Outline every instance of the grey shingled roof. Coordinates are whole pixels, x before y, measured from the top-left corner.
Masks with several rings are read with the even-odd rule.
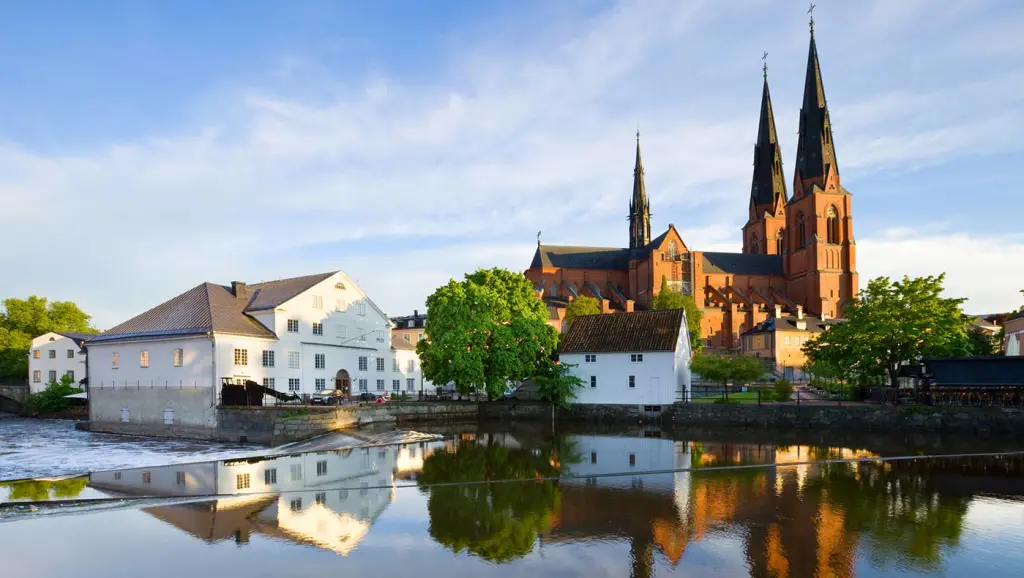
[[[323,274],[266,282],[247,286],[247,297],[235,298],[230,287],[209,283],[203,283],[91,339],[90,342],[95,343],[142,337],[157,337],[177,335],[199,335],[211,332],[269,338],[276,338],[276,334],[250,316],[248,312],[271,309],[283,303],[334,274]]]
[[[91,334],[70,332],[56,331],[58,334],[71,339],[78,345],[81,346],[85,342],[97,336],[99,334]]]
[[[562,342],[560,352],[565,353],[636,352],[659,351],[674,351],[684,317],[684,309],[589,315],[574,318]]]
[[[747,275],[775,275],[780,276],[784,275],[782,257],[777,255],[713,252],[703,252],[703,268],[706,273],[723,273]]]
[[[576,268],[614,270],[627,270],[630,256],[630,250],[620,248],[545,245],[540,245],[536,251],[530,268],[550,267],[565,268]]]

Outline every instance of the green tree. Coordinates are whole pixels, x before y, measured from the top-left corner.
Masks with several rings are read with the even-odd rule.
[[[60,380],[52,382],[43,390],[37,393],[29,395],[26,405],[26,409],[30,415],[35,415],[59,412],[70,407],[71,401],[64,396],[82,392],[80,388],[75,387],[73,378],[65,374]]]
[[[45,298],[31,296],[27,299],[9,298],[3,301],[3,307],[0,311],[0,379],[23,379],[27,377],[28,367],[28,355],[33,338],[46,332],[55,331],[87,333],[98,333],[90,324],[91,317],[85,313],[73,302],[61,301],[50,302]]]
[[[901,364],[923,358],[965,355],[969,352],[969,343],[960,308],[964,299],[942,297],[944,274],[892,282],[887,276],[873,279],[859,296],[850,303],[845,311],[845,321],[833,326],[805,344],[803,350],[811,365],[836,369],[845,368],[843,377],[867,382],[879,378],[887,378],[892,387],[898,387],[897,375]]]
[[[601,307],[599,301],[593,297],[582,295],[570,302],[566,308],[565,319],[567,326],[571,324],[573,320],[577,317],[585,315],[601,314]]]
[[[684,295],[671,289],[666,278],[663,274],[658,294],[654,297],[653,310],[684,309],[687,322],[687,327],[690,338],[691,352],[695,355],[703,350],[703,340],[701,336],[701,323],[703,312],[697,305],[693,297],[688,295]]]
[[[568,407],[571,400],[576,397],[576,390],[584,386],[584,381],[579,377],[572,374],[571,370],[575,365],[563,363],[558,363],[546,358],[540,365],[533,379],[537,385],[540,397],[555,407]]]
[[[706,353],[702,353],[695,356],[691,363],[691,371],[712,382],[721,382],[725,388],[726,400],[728,396],[728,382],[746,383],[757,380],[765,373],[765,368],[761,361],[754,357],[742,355],[721,355]]]
[[[986,356],[997,355],[1000,353],[1002,341],[998,335],[994,335],[989,333],[977,326],[970,326],[967,330],[967,335],[969,354],[973,356]]]
[[[429,313],[425,326],[426,339],[416,344],[424,377],[437,384],[453,383],[462,393],[468,393],[471,387],[485,391],[490,399],[495,399],[504,393],[509,383],[520,382],[533,376],[542,360],[551,355],[557,345],[558,331],[547,323],[548,309],[536,295],[530,282],[521,275],[510,271],[495,268],[467,274],[462,282],[452,281],[436,290],[426,301]]]

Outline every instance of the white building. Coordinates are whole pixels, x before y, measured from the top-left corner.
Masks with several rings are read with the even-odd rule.
[[[76,384],[82,382],[87,376],[86,351],[82,344],[96,335],[65,332],[48,332],[33,339],[29,355],[29,384],[32,393],[37,393],[53,382],[58,381],[66,375],[70,376]]]
[[[572,365],[572,373],[583,379],[585,385],[577,390],[575,403],[656,406],[668,405],[687,398],[690,388],[690,342],[683,310],[662,310],[581,316],[575,319],[564,336],[559,354],[560,362]]]
[[[235,281],[229,287],[206,282],[99,335],[89,341],[90,421],[215,428],[217,395],[223,377],[238,382],[252,380],[279,391],[308,395],[324,389],[343,389],[354,395],[387,391],[415,393],[433,388],[422,381],[416,352],[393,348],[390,319],[341,271],[249,285]]]

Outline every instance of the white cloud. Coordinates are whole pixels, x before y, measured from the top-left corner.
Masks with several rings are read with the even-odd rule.
[[[382,73],[363,80],[342,77],[317,63],[290,56],[267,84],[237,88],[212,85],[209,94],[196,95],[194,122],[172,133],[148,135],[96,149],[46,153],[17,142],[0,142],[0,234],[7,250],[0,258],[0,295],[39,294],[78,301],[107,327],[202,281],[257,280],[343,267],[389,312],[417,309],[435,286],[478,266],[527,267],[537,229],[546,241],[613,245],[623,242],[633,156],[631,133],[641,119],[644,155],[656,229],[675,223],[693,249],[738,249],[738,230],[745,218],[760,80],[749,70],[766,42],[773,46],[773,96],[784,147],[793,146],[807,35],[799,21],[782,27],[763,26],[763,20],[780,17],[773,2],[753,2],[741,10],[717,2],[651,1],[640,6],[627,1],[591,18],[548,22],[541,30],[458,43],[432,81],[416,83]],[[855,192],[858,176],[883,167],[893,170],[925,166],[962,155],[1022,149],[1006,126],[1019,125],[1024,68],[1014,64],[955,85],[916,89],[897,78],[882,78],[862,87],[843,86],[845,71],[887,53],[886,42],[904,43],[915,17],[935,9],[918,2],[893,14],[879,12],[856,27],[838,27],[848,8],[829,4],[836,16],[819,15],[819,45],[829,44],[826,83],[844,88],[829,90],[845,184]],[[971,299],[1000,304],[995,293],[1016,294],[1016,286],[999,277],[988,284],[991,294],[962,280],[960,270],[942,262]],[[885,253],[875,256],[864,239],[859,259],[863,272],[898,265]],[[960,39],[945,29],[939,37],[917,38],[922,52]],[[857,37],[869,30],[879,38],[868,48]],[[1000,248],[1009,263],[1020,255]],[[859,226],[869,209],[858,205]],[[953,231],[970,234],[966,223]]]

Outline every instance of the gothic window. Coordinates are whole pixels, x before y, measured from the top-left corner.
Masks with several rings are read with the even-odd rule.
[[[780,229],[776,236],[776,252],[780,255],[784,253],[784,229]]]
[[[749,253],[758,253],[758,238],[756,234],[751,236],[750,242]]]
[[[803,213],[801,211],[797,216],[797,248],[802,249],[806,247],[807,241],[806,221]]]
[[[672,261],[676,260],[678,257],[678,248],[676,242],[673,240],[671,240],[668,245],[668,259]]]
[[[837,213],[833,205],[828,208],[826,219],[827,231],[827,242],[833,244],[839,244],[839,222]]]

